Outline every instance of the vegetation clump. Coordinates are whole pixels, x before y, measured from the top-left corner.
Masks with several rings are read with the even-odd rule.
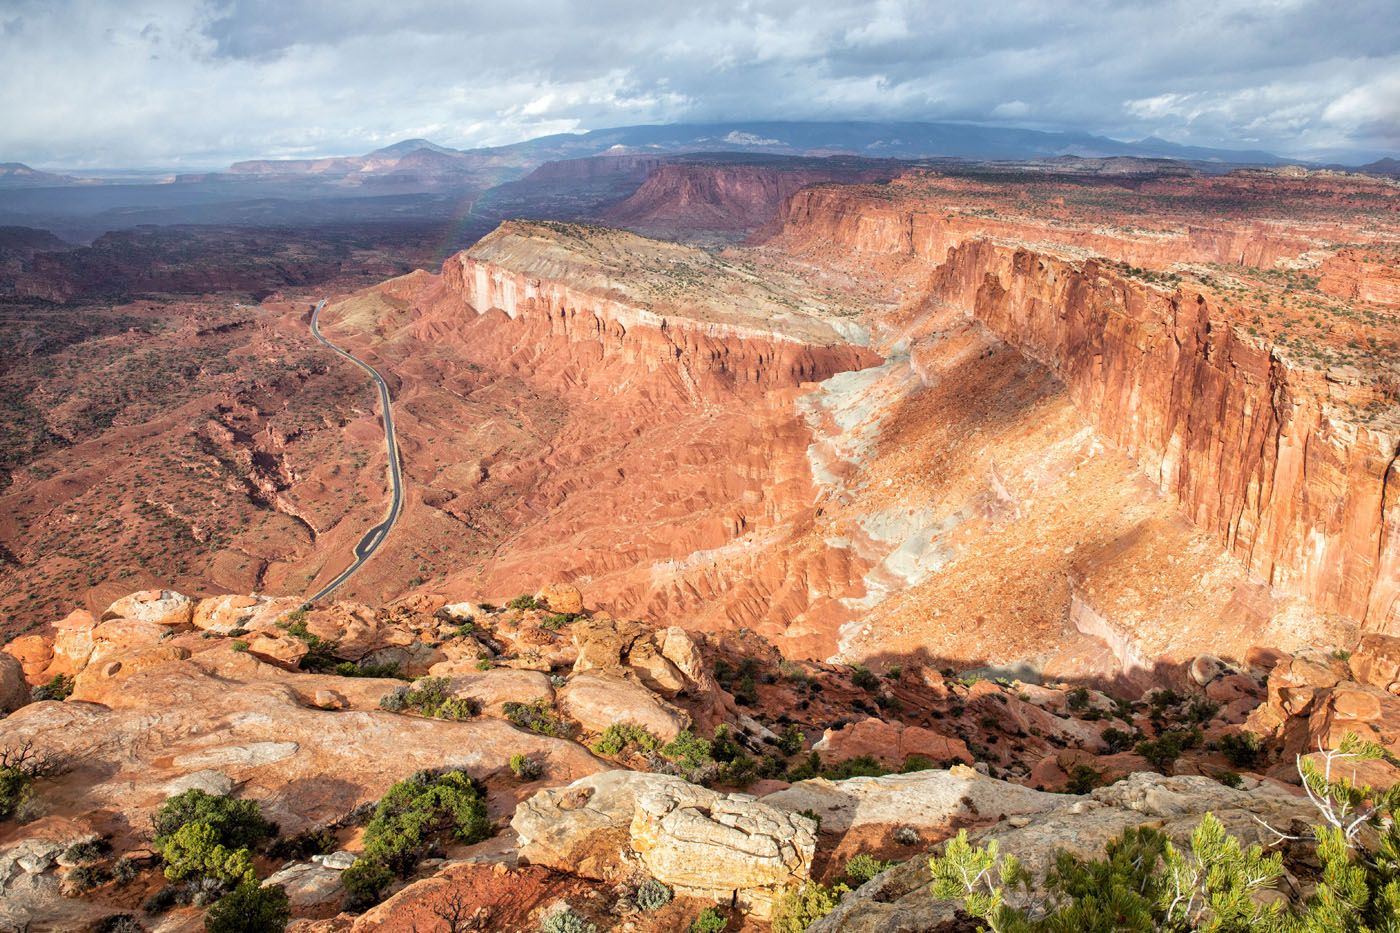
[[[424,677],[409,686],[400,687],[380,699],[379,706],[384,709],[395,712],[411,711],[432,718],[459,721],[470,719],[478,712],[471,700],[452,696],[450,692],[450,681],[444,677]]]
[[[1289,871],[1316,879],[1309,896],[1292,902],[1278,886],[1285,873],[1284,852],[1268,852],[1260,845],[1245,846],[1212,814],[1206,813],[1182,849],[1152,826],[1130,828],[1108,845],[1102,859],[1087,859],[1061,852],[1044,878],[1032,879],[1013,855],[1002,855],[995,840],[981,847],[972,844],[964,830],[930,861],[934,896],[960,902],[965,910],[995,933],[1035,933],[1071,930],[1108,930],[1147,933],[1158,931],[1211,931],[1215,933],[1344,933],[1400,929],[1400,829],[1394,820],[1400,811],[1400,785],[1381,791],[1342,775],[1344,763],[1389,758],[1382,747],[1349,733],[1335,750],[1323,752],[1318,760],[1299,758],[1298,770],[1306,792],[1320,818],[1312,830],[1312,845],[1299,849],[1290,843],[1305,843],[1279,832],[1289,858],[1299,860]]]
[[[291,918],[289,898],[281,885],[260,886],[254,879],[240,883],[211,906],[205,916],[205,933],[282,933]]]
[[[618,723],[608,727],[590,747],[595,754],[611,757],[615,757],[630,749],[635,749],[644,754],[652,754],[662,747],[660,740],[643,727],[632,723]]]
[[[556,713],[550,701],[544,697],[532,703],[508,702],[503,704],[503,712],[507,719],[517,726],[542,735],[563,738],[571,738],[576,731],[575,727]]]
[[[724,933],[728,926],[727,918],[716,907],[705,907],[697,916],[688,929],[687,933]]]
[[[49,681],[33,688],[31,692],[31,698],[33,702],[48,701],[64,701],[72,694],[74,687],[74,677],[58,673]]]
[[[252,863],[252,849],[276,832],[276,827],[262,817],[256,802],[210,794],[195,787],[169,799],[158,810],[155,818],[153,847],[160,853],[165,863],[164,875],[172,881],[208,879],[221,885],[232,886],[247,880],[256,881]]]
[[[771,920],[771,933],[804,933],[810,925],[834,910],[843,895],[851,889],[841,883],[831,887],[809,880],[800,887],[789,889],[776,904]]]
[[[420,860],[448,840],[469,844],[485,838],[490,831],[484,796],[466,773],[458,769],[440,772],[422,771],[392,786],[379,802],[363,834],[363,853],[342,875],[351,909],[360,909],[377,903],[396,876],[406,876]]]

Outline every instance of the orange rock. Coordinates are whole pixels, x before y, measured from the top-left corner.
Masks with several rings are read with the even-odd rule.
[[[577,587],[567,584],[548,584],[541,589],[537,598],[542,601],[552,612],[568,614],[579,613],[583,611],[583,604],[582,595]]]
[[[1391,693],[1400,692],[1400,637],[1371,633],[1362,637],[1350,661],[1350,665],[1358,680]]]
[[[161,625],[175,626],[188,624],[192,619],[194,604],[190,598],[172,590],[147,590],[130,594],[112,603],[102,616],[102,620],[124,619]]]
[[[31,685],[38,685],[41,681],[42,675],[49,666],[53,658],[52,641],[39,634],[32,634],[19,637],[6,644],[1,650],[15,658],[20,662],[26,678]]]
[[[872,716],[837,730],[827,729],[813,747],[826,761],[839,762],[867,755],[889,766],[901,766],[910,755],[921,755],[940,765],[955,759],[970,764],[974,760],[962,739],[949,737],[922,727],[885,722]]]

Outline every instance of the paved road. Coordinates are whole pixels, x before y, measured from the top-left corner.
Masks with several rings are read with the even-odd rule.
[[[352,354],[330,342],[319,330],[319,316],[326,302],[322,300],[315,306],[310,323],[311,334],[321,343],[367,372],[377,385],[382,410],[392,495],[388,510],[384,520],[367,531],[354,549],[355,560],[332,581],[309,598],[306,602],[313,603],[323,599],[340,586],[362,566],[383,543],[399,516],[402,504],[402,482],[389,391],[385,381],[375,369]]]

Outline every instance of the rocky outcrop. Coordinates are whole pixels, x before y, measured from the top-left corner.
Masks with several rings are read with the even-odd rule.
[[[102,620],[122,619],[168,626],[189,624],[193,616],[195,603],[188,597],[172,590],[151,590],[131,594],[116,601],[103,613]]]
[[[1033,878],[1042,878],[1060,850],[1085,858],[1101,858],[1107,844],[1127,829],[1147,824],[1160,829],[1181,846],[1206,812],[1214,813],[1231,833],[1247,844],[1275,842],[1277,837],[1269,826],[1287,833],[1296,821],[1311,821],[1317,813],[1305,799],[1260,781],[1248,781],[1244,789],[1231,789],[1207,777],[1164,777],[1153,774],[1134,774],[1123,782],[1093,791],[1088,797],[1067,797],[1028,820],[1008,820],[971,835],[982,844],[995,840],[1003,853],[1016,855]],[[933,898],[927,858],[917,857],[882,874],[845,898],[833,912],[808,928],[814,933],[911,933],[960,928],[955,925],[959,904]]]
[[[920,756],[936,764],[948,764],[957,760],[971,765],[973,759],[964,742],[958,738],[946,736],[927,728],[887,722],[872,716],[837,729],[827,729],[813,747],[824,759],[839,762],[858,757],[869,756],[891,767],[900,767],[912,756]]]
[[[598,735],[614,724],[630,724],[640,726],[664,742],[669,742],[691,725],[691,718],[687,713],[660,699],[644,686],[618,678],[588,672],[574,675],[559,692],[559,709],[590,733]]]
[[[808,878],[815,849],[815,825],[804,816],[790,814],[741,794],[722,794],[664,775],[612,770],[582,779],[562,788],[542,791],[519,806],[511,824],[520,839],[520,858],[527,863],[562,869],[591,878],[620,879],[638,867],[683,895],[738,904],[759,917],[766,917],[783,889]]]

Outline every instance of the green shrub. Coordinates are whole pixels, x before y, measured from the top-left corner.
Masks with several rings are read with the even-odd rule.
[[[184,825],[161,841],[159,847],[165,862],[164,876],[175,882],[189,877],[208,878],[221,883],[238,884],[246,880],[255,880],[251,852],[245,847],[234,849],[222,844],[217,830],[206,822],[192,822]]]
[[[819,753],[814,750],[798,765],[789,770],[785,778],[788,782],[792,783],[817,777],[822,772],[822,762]]]
[[[109,872],[97,865],[80,865],[69,868],[64,879],[69,886],[79,892],[85,892],[106,883],[111,877]]]
[[[771,933],[804,933],[810,925],[834,910],[840,899],[850,889],[843,884],[830,887],[809,880],[798,888],[789,889],[775,906],[771,920]]]
[[[728,925],[727,919],[716,907],[706,907],[697,916],[688,929],[688,933],[724,933]]]
[[[713,746],[710,741],[693,733],[689,730],[682,730],[676,738],[661,749],[661,753],[667,758],[687,768],[696,769],[713,762]]]
[[[20,806],[31,794],[34,777],[23,768],[3,765],[0,769],[0,821],[8,820],[17,812]]]
[[[323,828],[307,830],[289,837],[278,838],[268,849],[268,854],[271,858],[287,861],[305,861],[316,855],[324,854],[334,851],[338,845],[338,840],[332,831]]]
[[[253,879],[239,884],[210,907],[205,916],[206,933],[283,933],[291,917],[289,899],[281,885],[261,886]]]
[[[1216,780],[1227,787],[1236,788],[1240,788],[1243,783],[1242,777],[1239,773],[1228,770],[1222,770],[1214,773],[1213,776]]]
[[[350,677],[389,679],[396,679],[401,678],[401,666],[398,662],[366,663],[344,661],[336,664],[332,670],[336,675]]]
[[[1202,736],[1199,728],[1190,730],[1172,730],[1165,732],[1155,740],[1139,742],[1135,748],[1136,752],[1160,770],[1165,770],[1171,766],[1184,750],[1197,747],[1201,744]]]
[[[527,594],[522,594],[509,601],[506,605],[510,609],[521,611],[538,609],[540,606],[534,596]]]
[[[918,754],[912,754],[907,756],[900,770],[900,773],[912,773],[922,771],[935,769],[937,765],[934,761],[926,756]]]
[[[784,729],[777,743],[779,749],[786,755],[790,756],[800,753],[806,745],[806,736],[800,727],[794,723],[789,723]]]
[[[544,775],[544,764],[534,757],[518,753],[511,756],[509,763],[511,770],[518,779],[527,782],[537,780]]]
[[[375,903],[392,882],[394,874],[405,875],[426,855],[448,839],[470,844],[484,838],[491,832],[484,797],[464,771],[452,770],[439,773],[420,772],[392,786],[377,805],[363,835],[363,854],[342,875],[350,906],[355,910]]]
[[[1217,746],[1232,766],[1246,770],[1257,769],[1263,758],[1263,750],[1257,736],[1249,732],[1225,734],[1218,741]]]
[[[630,723],[620,723],[609,726],[593,744],[590,749],[596,754],[614,757],[631,748],[635,748],[645,754],[656,752],[661,746],[660,740],[643,727]]]
[[[493,664],[491,660],[484,658],[482,658],[477,660],[475,667],[478,671],[488,671],[493,668]]]
[[[416,681],[410,686],[399,688],[379,700],[380,707],[395,712],[412,711],[428,717],[456,721],[464,721],[476,715],[477,709],[471,700],[452,696],[449,691],[451,681],[444,677],[425,677]]]
[[[37,702],[50,700],[57,701],[66,700],[71,694],[74,688],[74,678],[68,675],[58,674],[44,684],[34,687],[31,693],[32,701]]]
[[[199,789],[191,789],[166,800],[159,808],[154,820],[155,846],[160,849],[164,840],[174,835],[180,828],[193,823],[204,823],[214,830],[216,843],[232,849],[253,847],[275,833],[276,827],[262,817],[256,802],[225,796],[211,795]]]
[[[1066,696],[1066,701],[1069,708],[1074,711],[1081,711],[1087,709],[1090,701],[1090,690],[1086,687],[1081,686],[1070,690]]]
[[[1140,733],[1124,731],[1110,726],[1101,733],[1101,737],[1106,744],[1108,752],[1112,754],[1126,751],[1132,748],[1136,742],[1142,738]]]
[[[1067,793],[1082,795],[1087,794],[1101,784],[1102,776],[1097,770],[1085,764],[1079,764],[1074,766],[1068,777],[1066,788]]]
[[[669,903],[672,899],[673,894],[670,888],[655,879],[649,878],[639,884],[632,899],[638,909],[645,912],[649,912],[657,910]]]
[[[879,688],[879,678],[864,665],[857,664],[850,666],[852,685],[867,691],[872,692]]]
[[[891,773],[891,769],[887,768],[871,755],[864,755],[852,758],[833,765],[822,768],[821,776],[830,780],[842,780],[853,777],[879,777]]]
[[[94,929],[96,933],[144,933],[144,928],[138,920],[131,914],[115,914],[104,918],[98,922]]]
[[[542,698],[532,703],[507,702],[502,705],[503,712],[507,719],[515,725],[539,734],[562,738],[571,738],[576,731],[574,726],[557,715],[548,699]]]
[[[249,651],[249,642],[240,639],[236,639],[230,642],[230,647],[232,651],[241,653]]]
[[[849,880],[852,886],[857,887],[861,885],[894,866],[896,862],[880,860],[866,853],[860,853],[847,860],[844,870],[845,878]]]
[[[346,891],[346,909],[353,911],[368,909],[382,900],[385,891],[393,884],[395,877],[394,872],[381,862],[360,858],[340,874],[340,880]]]
[[[102,838],[96,838],[73,843],[64,850],[63,857],[64,861],[79,864],[95,862],[104,858],[110,853],[112,848],[110,842]]]

